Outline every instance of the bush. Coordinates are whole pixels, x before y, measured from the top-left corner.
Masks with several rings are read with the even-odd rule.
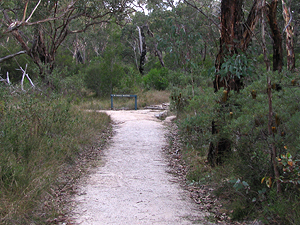
[[[186,145],[196,150],[201,157],[207,154],[210,142],[216,145],[223,137],[231,142],[231,153],[224,157],[222,169],[215,168],[214,178],[219,185],[225,187],[228,195],[233,196],[231,207],[234,211],[232,216],[237,219],[251,218],[256,210],[263,209],[268,211],[269,222],[274,221],[279,221],[283,223],[298,224],[300,215],[289,213],[298,207],[298,200],[300,196],[298,179],[294,178],[296,173],[298,177],[296,162],[300,159],[299,148],[300,119],[299,115],[300,107],[299,101],[300,91],[298,82],[299,74],[284,73],[280,74],[275,73],[265,74],[250,83],[238,93],[231,91],[228,99],[224,102],[222,89],[214,94],[212,88],[195,87],[194,96],[189,94],[191,89],[189,85],[184,89],[174,88],[173,97],[179,96],[178,91],[182,99],[188,99],[187,104],[172,108],[182,112],[179,126]],[[283,193],[276,195],[276,182],[271,159],[271,143],[275,146],[277,153],[276,157],[279,162],[286,162],[283,160],[289,160],[288,168],[283,166],[279,167]],[[268,130],[268,120],[269,108],[266,81],[266,75],[271,76],[272,84],[272,104],[273,108],[272,127],[272,135]],[[212,135],[212,120],[216,126],[216,134]],[[260,211],[260,215],[264,217],[264,212]],[[286,207],[280,207],[281,202]],[[179,102],[175,99],[174,105]]]
[[[140,74],[138,70],[133,67],[128,66],[124,66],[123,68],[124,70],[124,74],[120,79],[119,85],[115,87],[114,92],[114,93],[123,94],[128,94],[137,93],[139,90],[142,83],[142,79]]]
[[[154,68],[150,70],[148,74],[143,77],[144,86],[148,89],[152,89],[151,88],[158,90],[164,90],[168,87],[169,83],[168,78],[168,74],[169,72],[167,68],[163,68],[159,69]]]
[[[85,82],[88,88],[94,91],[95,91],[96,95],[99,96],[108,96],[113,93],[114,89],[120,84],[120,79],[125,75],[123,67],[117,64],[113,64],[113,65],[108,64],[104,61],[96,62],[93,63],[87,68],[85,76]]]
[[[74,73],[77,71],[72,71],[67,67],[61,68],[63,69],[55,68],[52,72],[52,73],[47,75],[47,81],[51,84],[52,88],[52,90],[59,94],[70,95],[82,96],[84,93],[84,88],[85,86],[83,78],[81,74],[79,73]]]

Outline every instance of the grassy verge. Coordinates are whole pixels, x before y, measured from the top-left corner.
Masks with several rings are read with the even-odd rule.
[[[0,128],[0,203],[0,224],[52,224],[63,214],[59,207],[60,203],[57,197],[65,192],[69,182],[79,177],[82,169],[78,165],[78,159],[82,159],[88,155],[86,152],[93,147],[96,148],[100,146],[105,135],[109,130],[110,118],[105,114],[90,112],[82,112],[73,107],[71,102],[59,96],[51,97],[42,97],[36,94],[30,94],[14,96],[13,97],[9,94],[1,93]],[[77,171],[70,174],[66,173],[66,171]]]

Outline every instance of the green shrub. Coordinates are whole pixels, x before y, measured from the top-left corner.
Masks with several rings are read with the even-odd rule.
[[[118,49],[113,46],[106,49],[105,53],[104,53],[103,57],[99,57],[95,58],[92,62],[87,68],[85,72],[84,79],[86,84],[88,88],[95,92],[97,96],[107,96],[113,93],[117,89],[122,87],[121,81],[126,77],[126,67],[119,63],[121,62],[119,53],[119,49]],[[129,75],[133,75],[130,72]]]
[[[143,77],[144,86],[148,89],[152,89],[151,88],[158,90],[164,90],[168,87],[169,83],[168,78],[168,74],[169,72],[167,68],[162,68],[160,69],[154,68],[150,70],[148,74]]]
[[[141,86],[142,82],[142,78],[138,70],[133,67],[128,66],[124,66],[124,73],[122,77],[120,77],[120,81],[118,85],[118,86],[115,87],[114,92],[120,94],[128,94],[137,93],[139,90]]]

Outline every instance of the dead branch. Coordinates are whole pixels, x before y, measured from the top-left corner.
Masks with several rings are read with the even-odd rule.
[[[16,53],[10,55],[0,58],[0,63],[1,63],[6,60],[13,58],[16,56],[23,54],[26,54],[28,52],[24,50],[22,51],[20,51]]]
[[[33,88],[35,87],[35,86],[29,76],[26,72],[27,68],[27,64],[26,63],[25,70],[20,66],[20,70],[24,73],[23,74],[21,82],[21,88],[23,92],[24,90],[24,83],[25,75],[26,77],[30,83]]]
[[[41,1],[42,0],[39,0],[39,1],[35,7],[30,15],[27,19],[26,22],[28,22],[32,16],[39,5]]]
[[[5,82],[10,85],[11,83],[9,78],[9,74],[7,71],[7,77],[8,78],[4,79],[0,76],[0,82]]]

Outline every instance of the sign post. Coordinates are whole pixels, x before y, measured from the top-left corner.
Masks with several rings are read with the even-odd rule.
[[[129,95],[123,94],[125,95],[121,94],[111,94],[111,108],[113,111],[113,97],[134,97],[135,99],[135,110],[137,110],[137,95]]]

